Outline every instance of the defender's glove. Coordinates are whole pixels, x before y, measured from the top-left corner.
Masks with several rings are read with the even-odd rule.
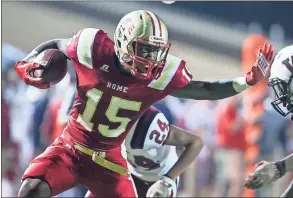
[[[49,83],[45,83],[41,76],[42,73],[46,64],[46,62],[40,61],[36,58],[38,54],[37,52],[32,52],[24,59],[17,62],[15,66],[15,69],[20,78],[28,85],[29,85],[42,89],[46,89],[50,87],[50,85]]]
[[[256,169],[245,179],[245,183],[244,186],[250,189],[256,189],[262,187],[262,186],[275,181],[279,178],[280,178],[280,173],[275,163],[272,162],[262,161],[257,164],[256,165]]]
[[[274,50],[271,44],[269,44],[265,43],[259,50],[256,62],[254,66],[252,66],[251,71],[248,72],[246,76],[246,81],[248,85],[252,86],[256,84],[260,81],[264,79],[269,77],[270,69],[273,60],[274,54]]]
[[[175,181],[170,178],[166,176],[163,176],[163,177],[152,185],[148,190],[146,197],[171,197],[172,193],[172,187],[175,186],[176,186]]]

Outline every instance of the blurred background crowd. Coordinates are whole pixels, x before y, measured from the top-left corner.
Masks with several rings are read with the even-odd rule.
[[[287,13],[291,12],[293,2],[176,2],[170,5],[159,2],[41,2],[7,2],[2,2],[2,93],[1,97],[2,175],[2,196],[11,197],[17,194],[22,174],[34,157],[42,152],[62,131],[67,121],[75,88],[75,73],[71,66],[67,75],[59,84],[48,90],[40,90],[26,85],[19,79],[14,70],[14,64],[40,43],[50,39],[71,36],[81,29],[89,27],[100,28],[106,31],[111,38],[119,19],[125,14],[136,9],[148,9],[159,15],[168,24],[172,46],[171,53],[185,59],[196,80],[213,80],[223,78],[230,78],[243,75],[255,61],[255,55],[259,46],[267,40],[274,44],[277,50],[292,42],[293,28],[291,20]],[[243,188],[244,177],[258,161],[279,159],[293,151],[293,125],[289,118],[283,118],[273,110],[269,102],[273,99],[271,91],[267,87],[267,82],[261,82],[255,87],[237,96],[218,101],[200,101],[180,100],[173,97],[168,97],[154,105],[164,112],[170,122],[200,135],[205,145],[197,159],[182,175],[179,196],[216,197],[240,197],[279,196],[293,175],[288,175],[271,186],[267,186],[257,191],[248,191]],[[85,190],[82,186],[57,196],[62,197],[84,196]]]

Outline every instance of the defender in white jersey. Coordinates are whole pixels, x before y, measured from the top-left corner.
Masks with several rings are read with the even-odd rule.
[[[145,112],[132,128],[125,141],[127,153],[128,168],[134,180],[137,191],[139,197],[152,196],[155,194],[160,195],[171,195],[172,198],[176,196],[180,173],[193,161],[202,148],[202,142],[200,138],[179,128],[169,124],[167,119],[162,112],[152,106]],[[185,149],[179,157],[176,151],[176,146],[185,146]]]
[[[275,96],[275,100],[271,103],[274,108],[278,113],[284,117],[290,114],[291,115],[291,119],[293,122],[293,45],[284,47],[280,50],[274,58],[270,71],[269,83],[268,85],[273,89]],[[288,172],[293,171],[293,154],[291,154],[286,157],[280,160],[274,162],[272,161],[262,161],[258,163],[253,171],[246,177],[245,182],[245,187],[249,189],[256,189],[260,188],[265,185],[272,183],[281,178]],[[290,198],[293,197],[293,180],[285,191],[280,197],[286,197]]]

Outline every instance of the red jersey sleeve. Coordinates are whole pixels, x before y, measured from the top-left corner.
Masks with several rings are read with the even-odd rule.
[[[102,41],[107,37],[107,35],[103,30],[91,28],[87,28],[82,30],[81,30],[75,35],[71,38],[66,48],[66,52],[68,56],[72,61],[77,62],[82,65],[88,68],[93,69],[94,69],[93,59],[98,59],[98,58],[100,54],[101,46]]]
[[[175,56],[169,54],[167,58],[167,60],[166,65],[165,65],[160,77],[159,78],[152,81],[150,83],[148,86],[154,89],[160,90],[168,94],[172,92],[173,90],[184,87],[185,86],[192,80],[192,75],[188,69],[187,69],[185,61]]]
[[[193,77],[191,73],[188,68],[187,69],[186,62],[183,60],[182,59],[177,70],[173,78],[172,79],[171,83],[174,87],[179,88],[181,88],[185,86],[191,81]]]

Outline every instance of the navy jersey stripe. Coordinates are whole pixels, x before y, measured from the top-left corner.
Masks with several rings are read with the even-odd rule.
[[[131,148],[136,149],[142,149],[144,144],[144,141],[148,132],[148,130],[153,120],[160,111],[157,109],[153,107],[151,107],[141,116],[138,122],[134,131],[130,145],[131,145]]]

